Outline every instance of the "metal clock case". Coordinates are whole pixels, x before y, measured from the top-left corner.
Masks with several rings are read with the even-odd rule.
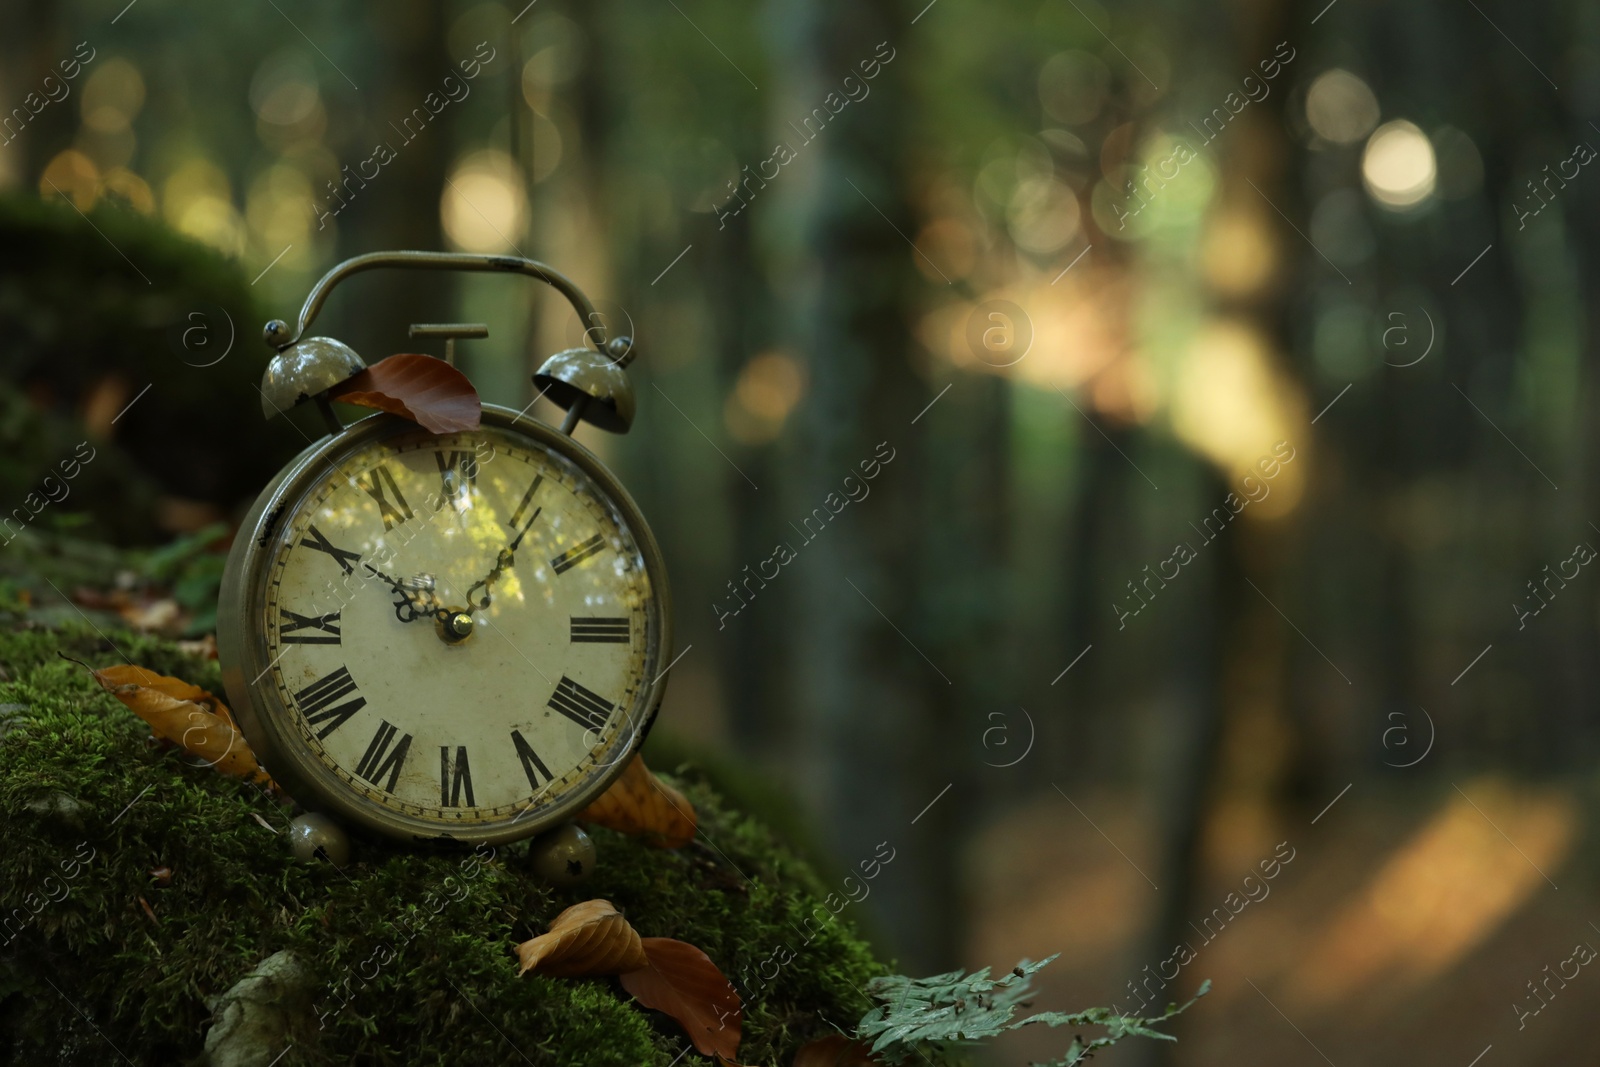
[[[234,542],[223,580],[217,635],[225,685],[245,737],[264,766],[300,803],[354,827],[410,841],[499,843],[531,836],[569,820],[610,785],[642,741],[660,704],[671,646],[669,593],[661,551],[631,496],[599,460],[569,435],[578,418],[625,427],[632,410],[623,369],[634,353],[630,342],[591,331],[595,350],[583,359],[550,360],[541,370],[566,383],[567,422],[561,431],[504,408],[484,404],[480,429],[438,436],[393,415],[380,414],[340,427],[323,393],[361,361],[338,342],[296,343],[334,284],[358,270],[387,266],[519,271],[554,284],[591,323],[592,307],[572,283],[542,264],[500,257],[398,252],[359,257],[330,270],[308,298],[293,339],[282,322],[269,323],[266,337],[280,352],[266,376],[281,398],[318,401],[333,431],[290,462],[259,496]]]

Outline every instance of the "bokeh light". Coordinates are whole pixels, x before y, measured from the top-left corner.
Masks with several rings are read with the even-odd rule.
[[[104,196],[119,199],[141,214],[147,215],[154,214],[156,204],[153,192],[143,178],[124,167],[117,166],[107,171],[101,180],[101,192]]]
[[[805,377],[802,365],[785,353],[770,351],[756,355],[745,364],[725,404],[724,420],[731,437],[743,444],[765,444],[777,437],[790,413],[805,393]]]
[[[46,198],[65,196],[81,210],[86,212],[93,207],[99,196],[100,182],[99,169],[87,155],[75,149],[69,149],[59,153],[50,160],[41,174],[39,185],[41,196]]]
[[[465,251],[496,253],[513,251],[526,220],[526,199],[516,165],[504,152],[488,149],[466,156],[453,168],[441,196],[441,220],[446,234],[454,248]]]
[[[1064,247],[1080,233],[1079,208],[1077,197],[1068,186],[1055,178],[1030,178],[1017,184],[1008,206],[1009,231],[1013,241],[1024,250],[1037,253],[1052,253]]]
[[[278,126],[295,126],[306,120],[320,107],[320,96],[315,69],[309,57],[298,49],[274,53],[260,63],[251,83],[248,96],[252,109],[263,122]]]
[[[1308,90],[1305,105],[1307,119],[1314,131],[1325,140],[1337,144],[1354,144],[1366,137],[1378,123],[1380,116],[1379,104],[1371,89],[1356,74],[1335,67],[1319,75]]]
[[[555,13],[547,13],[531,19],[527,32],[530,39],[540,44],[523,65],[521,76],[524,95],[530,100],[550,93],[569,82],[583,69],[585,38],[583,30],[569,18]]]
[[[1434,191],[1437,171],[1433,146],[1425,134],[1412,122],[1397,120],[1385,124],[1372,134],[1363,153],[1362,174],[1369,194],[1382,205],[1406,210],[1428,199]]]
[[[1206,279],[1220,294],[1236,297],[1248,296],[1260,290],[1268,281],[1277,265],[1277,250],[1265,221],[1258,211],[1228,210],[1216,213],[1209,219],[1201,250],[1201,263]]]
[[[179,165],[167,178],[162,186],[161,205],[163,215],[174,228],[227,254],[237,256],[243,252],[245,235],[243,221],[233,203],[229,179],[217,165],[202,157],[191,157]]]
[[[1275,367],[1268,341],[1253,325],[1244,320],[1216,319],[1202,327],[1178,368],[1171,413],[1173,429],[1177,436],[1237,480],[1254,472],[1257,461],[1271,454],[1277,442],[1304,442],[1296,394]],[[1279,517],[1294,508],[1302,493],[1307,463],[1287,463],[1275,480],[1272,494],[1250,508],[1253,518]]]
[[[119,57],[107,59],[104,64],[95,68],[84,84],[80,105],[85,126],[101,133],[119,133],[126,130],[142,108],[145,100],[145,84],[140,72],[130,61]]]
[[[262,247],[270,250],[272,255],[290,245],[303,252],[310,236],[313,198],[310,179],[299,168],[278,163],[259,173],[252,181],[247,194],[245,215],[251,233]],[[291,254],[290,259],[298,260],[300,256]]]

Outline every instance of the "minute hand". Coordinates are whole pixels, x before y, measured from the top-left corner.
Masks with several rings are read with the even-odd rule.
[[[491,585],[506,569],[514,565],[514,555],[522,540],[537,519],[543,508],[536,508],[525,525],[498,555],[496,563],[486,577],[469,588],[467,594],[468,603],[480,610],[488,607],[492,599]],[[474,599],[474,592],[480,588],[484,589],[483,596],[479,599]]]

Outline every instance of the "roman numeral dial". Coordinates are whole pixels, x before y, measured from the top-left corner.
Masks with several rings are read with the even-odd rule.
[[[462,805],[464,790],[465,806],[470,807],[476,806],[466,746],[456,746],[452,758],[450,746],[440,746],[440,758],[441,806],[458,807]]]
[[[550,564],[555,574],[560,575],[584,562],[603,550],[606,546],[604,534],[597,534],[551,559]]]
[[[361,560],[361,553],[336,547],[313,525],[309,526],[300,544],[324,553],[331,557],[346,575],[354,571],[354,564]]]
[[[295,692],[295,699],[307,723],[321,728],[317,733],[318,740],[324,739],[340,727],[365,706],[366,700],[356,693],[356,684],[344,666]]]
[[[390,792],[394,792],[412,741],[412,734],[406,734],[396,739],[399,729],[384,719],[379,725],[362,758],[355,769],[355,774],[376,784],[383,782],[384,776],[388,774],[387,783],[382,787]]]
[[[615,708],[614,704],[568,677],[563,676],[548,703],[550,707],[586,729],[601,731]]]
[[[381,464],[370,471],[356,478],[357,485],[378,505],[385,530],[391,530],[397,525],[414,517],[412,509],[398,487],[392,472],[386,464]]]
[[[570,642],[575,643],[616,643],[627,644],[631,641],[629,621],[627,617],[573,616],[570,621]]]
[[[478,473],[478,463],[475,455],[472,451],[449,450],[436,450],[433,454],[439,473],[443,498],[459,511],[476,485]]]
[[[341,613],[337,611],[317,616],[307,616],[285,609],[280,609],[279,639],[280,643],[321,644],[339,644],[341,635],[339,623]],[[311,631],[307,633],[297,632],[303,630]]]
[[[260,695],[253,710],[269,735],[263,762],[306,807],[351,819],[366,811],[404,837],[500,838],[521,816],[543,829],[540,816],[558,806],[592,799],[595,784],[626,759],[659,692],[654,684],[668,665],[659,592],[659,558],[625,492],[563,439],[486,405],[479,430],[433,435],[384,415],[351,427],[345,447],[303,465],[266,540],[250,540],[264,561],[251,602],[260,658],[241,673]]]
[[[554,780],[554,776],[539,756],[535,749],[530,745],[519,730],[513,730],[510,736],[530,788],[536,791]]]

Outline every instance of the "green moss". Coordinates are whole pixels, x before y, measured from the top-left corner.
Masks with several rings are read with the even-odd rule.
[[[0,465],[0,518],[11,520],[0,537],[8,541],[19,528],[49,531],[75,512],[74,529],[121,544],[147,544],[161,537],[157,497],[166,494],[230,509],[267,481],[281,464],[303,446],[302,429],[315,424],[316,413],[304,410],[266,422],[256,419],[265,353],[256,339],[268,313],[255,305],[261,293],[238,261],[176,232],[158,216],[144,216],[103,197],[86,218],[69,202],[16,190],[0,195],[0,375],[0,449],[9,461]],[[97,406],[120,412],[113,441],[101,413],[95,432],[83,420]]]
[[[705,950],[745,997],[743,1063],[786,1064],[802,1041],[856,1021],[869,1006],[861,987],[886,970],[848,925],[827,917],[817,877],[761,825],[725,806],[704,780],[678,780],[700,812],[703,836],[683,851],[661,851],[604,830],[594,831],[602,862],[592,880],[573,891],[554,891],[521,872],[525,844],[471,853],[423,853],[381,841],[357,840],[345,869],[294,863],[281,834],[293,811],[258,790],[150,742],[148,728],[57,651],[99,666],[129,660],[221,692],[215,663],[189,658],[167,641],[70,625],[0,631],[0,767],[0,898],[15,937],[0,953],[0,1057],[33,1064],[119,1063],[110,1045],[134,1063],[198,1063],[215,998],[275,951],[292,948],[308,962],[317,979],[282,1065],[521,1063],[508,1043],[535,1065],[699,1063],[676,1023],[641,1009],[611,981],[517,977],[513,945],[541,932],[561,909],[589,896],[611,899],[643,935],[678,937]],[[158,888],[148,872],[170,867],[171,885]]]

